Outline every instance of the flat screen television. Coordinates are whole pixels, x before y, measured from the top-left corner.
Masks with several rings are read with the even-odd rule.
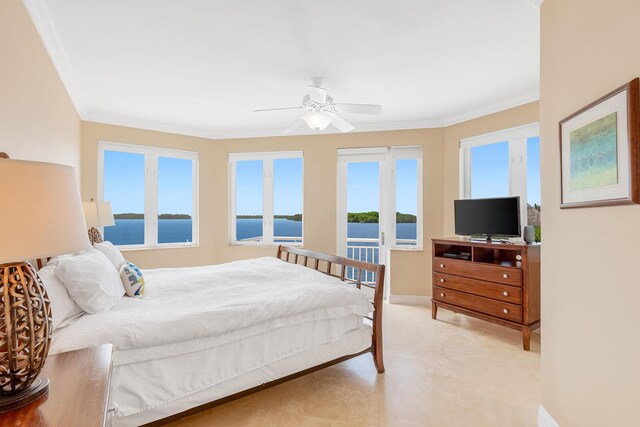
[[[516,196],[513,197],[454,200],[455,227],[455,233],[459,235],[482,236],[489,240],[493,237],[521,237],[520,210],[520,198]]]

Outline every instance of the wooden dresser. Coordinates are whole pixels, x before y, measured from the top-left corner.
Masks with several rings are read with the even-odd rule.
[[[517,330],[522,332],[524,350],[528,351],[530,347],[530,332],[540,327],[540,245],[520,243],[507,244],[503,243],[472,242],[462,239],[433,239],[433,277],[432,318],[436,320],[438,308],[444,308]],[[469,253],[469,260],[446,258],[444,253]]]

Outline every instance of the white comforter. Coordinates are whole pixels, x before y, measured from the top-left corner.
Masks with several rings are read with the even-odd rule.
[[[71,325],[55,331],[52,343],[52,354],[102,343],[112,343],[114,347],[114,364],[118,365],[191,352],[254,335],[282,326],[322,319],[331,319],[355,314],[364,316],[373,309],[365,293],[334,278],[305,267],[284,262],[272,257],[267,257],[214,266],[145,270],[145,296],[141,299],[125,297],[109,312],[83,316]]]

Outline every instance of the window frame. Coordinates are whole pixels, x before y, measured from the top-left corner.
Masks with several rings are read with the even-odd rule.
[[[390,242],[389,249],[397,250],[418,251],[423,250],[423,229],[424,225],[423,204],[424,186],[423,179],[423,146],[403,146],[389,147],[387,154],[387,161],[390,165],[389,178],[388,200],[389,210],[389,225],[388,230]],[[397,206],[397,160],[416,160],[417,200],[416,245],[398,245],[396,233],[397,231],[396,216]]]
[[[304,223],[305,219],[304,212],[304,154],[302,150],[293,150],[291,151],[248,152],[228,153],[228,234],[229,244],[233,246],[275,246],[281,244],[274,242],[274,233],[275,229],[274,222],[274,160],[300,158],[302,162],[302,220],[302,231],[301,242],[286,242],[288,246],[304,247]],[[262,241],[258,242],[252,241],[237,241],[236,188],[236,165],[238,161],[262,161],[263,165],[262,188]]]
[[[423,169],[424,165],[423,158],[423,145],[411,145],[409,146],[373,147],[365,148],[342,148],[337,151],[338,172],[337,205],[337,219],[347,210],[346,206],[347,200],[347,187],[340,187],[340,182],[347,182],[346,176],[347,172],[346,164],[350,162],[380,162],[379,182],[380,186],[380,205],[386,207],[386,215],[381,217],[379,225],[381,233],[385,232],[385,250],[418,251],[423,251],[424,229],[424,221],[423,202],[424,192]],[[417,202],[416,245],[398,245],[396,235],[397,185],[396,160],[412,159],[417,161]],[[336,233],[338,245],[338,253],[346,256],[347,250],[346,242],[347,230],[347,222],[337,221]]]
[[[98,141],[97,198],[100,201],[104,200],[104,165],[105,151],[113,151],[144,155],[144,239],[144,244],[124,245],[114,245],[123,250],[150,249],[192,247],[199,247],[199,152],[189,151],[104,141]],[[192,242],[158,243],[158,195],[158,157],[192,160]]]
[[[507,142],[509,149],[509,196],[520,196],[520,211],[521,227],[528,225],[527,204],[527,143],[530,138],[540,137],[540,127],[538,122],[529,124],[460,140],[459,161],[460,161],[459,190],[460,197],[464,199],[471,199],[471,179],[472,173],[471,150],[475,147]]]

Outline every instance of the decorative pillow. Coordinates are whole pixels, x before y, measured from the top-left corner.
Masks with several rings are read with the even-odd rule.
[[[142,298],[144,294],[144,289],[145,281],[142,273],[138,267],[129,261],[125,261],[122,265],[119,272],[121,280],[125,290],[126,295],[130,297]]]
[[[101,251],[90,249],[85,252],[71,258],[62,258],[56,270],[56,275],[64,284],[71,297],[85,312],[93,314],[108,311],[119,302],[124,293],[124,289],[117,271],[106,256]]]
[[[118,272],[119,270],[125,260],[119,249],[114,246],[111,242],[107,241],[103,242],[97,243],[92,247],[105,255],[113,265]]]
[[[53,266],[48,265],[38,271],[38,274],[44,284],[50,303],[53,325],[54,329],[65,326],[78,316],[83,313],[82,309],[74,302],[64,285],[57,277],[55,272],[56,268],[54,264]]]

